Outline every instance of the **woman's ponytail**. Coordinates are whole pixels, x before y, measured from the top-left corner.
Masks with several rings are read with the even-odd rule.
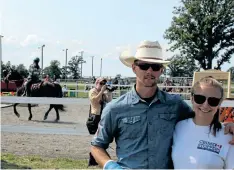
[[[216,132],[218,132],[221,128],[222,130],[222,126],[219,120],[219,117],[220,111],[221,110],[217,109],[217,112],[216,112],[210,125],[210,132],[213,126],[213,130],[212,133],[215,137],[216,136]]]

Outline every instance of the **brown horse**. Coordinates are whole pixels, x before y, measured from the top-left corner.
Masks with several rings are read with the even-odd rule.
[[[58,83],[47,82],[41,81],[43,82],[40,82],[32,84],[30,88],[31,92],[31,97],[50,97],[61,98],[63,97],[62,88]],[[17,96],[22,96],[23,93],[25,89],[24,84],[24,80],[22,76],[15,70],[11,70],[8,75],[7,74],[6,80],[10,81],[14,81],[17,87],[18,87],[17,92]],[[50,111],[54,108],[56,112],[56,121],[59,121],[60,117],[59,114],[59,110],[64,111],[64,106],[60,104],[50,104],[50,107],[44,116],[44,120],[46,120]],[[29,116],[28,120],[31,120],[32,118],[31,105],[32,104],[28,103]],[[19,103],[15,103],[14,106],[14,112],[17,117],[20,117],[20,115],[17,110],[16,107]]]

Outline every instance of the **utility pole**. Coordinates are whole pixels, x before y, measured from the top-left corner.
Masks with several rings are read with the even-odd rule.
[[[41,47],[38,48],[41,48],[41,68],[43,71],[43,48],[45,47],[44,43]]]
[[[2,62],[2,40],[3,36],[1,34],[0,36],[0,59]],[[1,77],[2,79],[2,74]],[[0,72],[0,74],[1,74],[1,73]]]
[[[84,51],[79,52],[81,53],[81,79],[82,77],[82,66],[84,62],[83,61],[83,55]]]
[[[94,56],[90,56],[92,57],[92,78],[93,76],[93,60]]]
[[[100,78],[102,75],[102,59],[101,57],[100,69]]]
[[[64,52],[65,50],[65,81],[66,83],[67,73],[67,53],[68,49],[63,49]]]
[[[2,62],[2,40],[3,36],[1,34],[0,37],[0,58]]]
[[[65,67],[67,67],[67,53],[68,49],[63,49],[64,52],[65,50]]]

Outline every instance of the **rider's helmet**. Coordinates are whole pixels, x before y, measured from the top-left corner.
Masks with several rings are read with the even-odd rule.
[[[40,60],[37,56],[33,61],[37,63],[40,61]]]

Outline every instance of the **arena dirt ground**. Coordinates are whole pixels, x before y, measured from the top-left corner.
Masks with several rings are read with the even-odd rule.
[[[37,155],[45,157],[50,157],[54,158],[59,157],[63,157],[77,159],[87,159],[89,151],[90,146],[90,142],[93,136],[89,134],[86,128],[85,122],[88,116],[89,104],[81,106],[82,105],[66,105],[66,112],[60,112],[60,122],[54,122],[56,115],[55,111],[53,109],[50,113],[47,121],[43,121],[44,114],[49,107],[49,105],[41,105],[32,108],[33,116],[32,121],[28,121],[28,116],[29,116],[27,107],[17,107],[18,111],[20,114],[20,118],[16,117],[13,112],[13,107],[1,108],[1,125],[16,125],[34,127],[57,128],[61,128],[82,129],[83,131],[87,131],[84,135],[69,135],[47,134],[18,133],[12,132],[5,132],[1,131],[1,153],[11,153],[19,155]],[[108,151],[112,157],[115,157],[115,153],[114,149],[108,149]],[[110,144],[111,148],[115,148],[114,144]]]

